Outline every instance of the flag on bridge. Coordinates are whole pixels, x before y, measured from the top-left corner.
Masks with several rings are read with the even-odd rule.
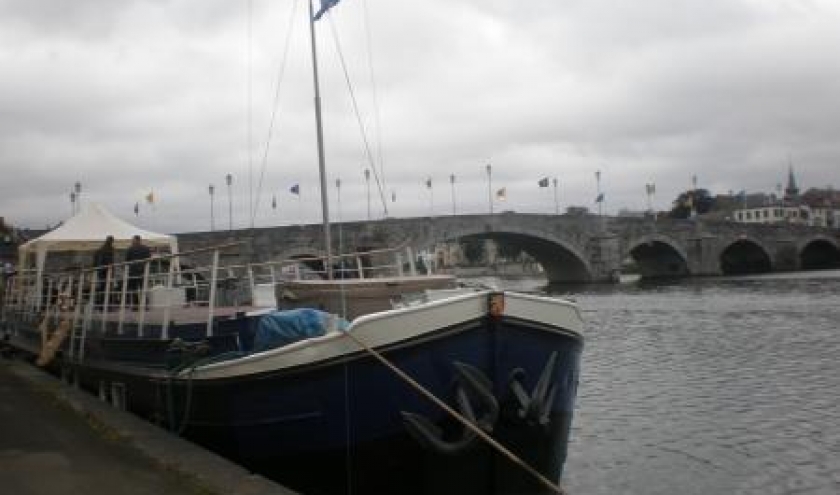
[[[139,214],[139,202],[136,202],[134,206],[134,210],[135,216],[138,216]]]
[[[538,182],[539,187],[548,187],[549,183],[549,181],[548,177],[547,177],[540,179]]]
[[[596,203],[602,203],[604,200],[604,194],[603,192],[599,194],[598,195],[595,200]]]
[[[295,185],[291,186],[290,191],[291,193],[296,195],[300,195],[300,191],[299,184],[293,184]]]
[[[321,6],[319,10],[314,14],[313,19],[314,21],[318,21],[327,11],[337,4],[339,0],[321,0]]]
[[[426,180],[426,184],[427,188],[431,189],[432,187],[432,181],[431,177],[428,177]]]
[[[506,199],[506,189],[507,188],[503,187],[496,192],[496,196],[497,200],[501,201],[505,201]]]
[[[149,204],[153,204],[154,202],[154,195],[153,191],[150,191],[146,196],[145,198],[146,200]]]

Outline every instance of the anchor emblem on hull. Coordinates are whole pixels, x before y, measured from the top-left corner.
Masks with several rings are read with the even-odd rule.
[[[456,408],[461,415],[486,433],[492,433],[499,417],[499,401],[493,393],[493,383],[482,371],[471,365],[453,361]],[[549,416],[556,393],[556,387],[552,378],[556,367],[557,355],[556,350],[550,356],[533,390],[529,395],[523,384],[526,373],[521,367],[511,371],[508,383],[508,389],[515,401],[516,416],[529,424],[547,425],[550,421]],[[444,430],[422,414],[401,411],[404,425],[411,436],[425,447],[446,454],[456,454],[470,447],[477,437],[476,433],[465,426],[454,439],[445,439]]]
[[[492,432],[499,415],[499,404],[492,392],[492,382],[478,369],[470,365],[454,361],[456,387],[455,398],[459,413],[487,433]],[[443,430],[426,417],[420,414],[403,411],[401,413],[408,432],[423,446],[448,454],[454,454],[463,450],[471,445],[477,435],[471,430],[464,426],[458,438],[449,441],[444,438]],[[476,410],[482,411],[481,417],[476,415]],[[473,406],[473,401],[478,401],[477,407]]]
[[[557,388],[552,378],[556,367],[557,355],[556,350],[550,356],[531,394],[526,392],[522,382],[525,376],[525,371],[520,367],[511,372],[508,383],[508,387],[518,403],[517,413],[519,418],[534,424],[545,425],[549,424],[549,415],[556,393]]]

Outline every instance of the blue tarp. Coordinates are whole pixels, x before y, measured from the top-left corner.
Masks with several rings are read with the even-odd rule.
[[[323,311],[308,308],[292,309],[293,310],[274,311],[263,316],[259,321],[254,341],[254,351],[261,351],[284,346],[297,341],[323,335],[327,332],[331,314]],[[346,320],[337,317],[337,325],[339,330],[346,330],[349,324]]]

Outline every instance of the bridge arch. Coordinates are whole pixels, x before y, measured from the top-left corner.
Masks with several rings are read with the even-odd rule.
[[[746,235],[741,235],[729,242],[724,244],[718,257],[720,265],[720,270],[723,275],[730,275],[764,273],[771,272],[773,265],[770,252],[764,244],[758,240]]]
[[[485,239],[490,239],[503,243],[511,243],[520,247],[522,251],[534,258],[543,268],[549,283],[568,283],[587,282],[593,280],[593,272],[590,263],[578,247],[565,240],[529,231],[525,229],[507,228],[502,230],[463,229],[455,232],[449,232],[440,240],[447,242],[473,237]]]
[[[823,235],[817,235],[804,241],[798,246],[799,260],[799,266],[804,270],[823,269],[840,268],[840,247],[837,240],[831,238]]]
[[[687,252],[675,240],[659,234],[651,234],[632,240],[629,244],[623,256],[632,258],[636,265],[642,278],[655,278],[678,277],[690,275]]]

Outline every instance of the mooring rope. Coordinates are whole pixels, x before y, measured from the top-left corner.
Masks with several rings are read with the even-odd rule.
[[[479,427],[449,406],[379,353],[349,331],[341,332],[351,339],[358,345],[388,368],[409,385],[469,429],[510,461],[519,466],[556,494],[561,495],[569,495],[562,487],[548,479],[519,457],[494,439]]]

